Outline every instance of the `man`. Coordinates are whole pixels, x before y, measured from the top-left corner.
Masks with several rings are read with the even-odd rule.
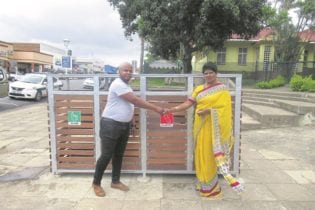
[[[124,191],[128,191],[129,187],[120,182],[120,176],[123,156],[127,143],[129,135],[130,123],[133,117],[134,111],[134,105],[138,107],[152,110],[163,115],[164,109],[148,102],[136,96],[128,83],[132,77],[133,71],[131,64],[125,62],[120,65],[118,69],[119,73],[119,78],[117,78],[111,83],[107,99],[107,103],[103,112],[100,124],[101,151],[101,155],[97,161],[95,170],[93,183],[92,186],[96,195],[101,197],[105,197],[105,192],[101,186],[102,177],[107,166],[112,158],[112,180],[111,187],[117,189]]]

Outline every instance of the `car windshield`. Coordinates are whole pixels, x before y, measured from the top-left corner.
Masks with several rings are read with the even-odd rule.
[[[30,75],[25,75],[20,81],[22,82],[36,84],[40,84],[42,82],[43,78],[42,76],[38,75],[32,75],[28,74]]]

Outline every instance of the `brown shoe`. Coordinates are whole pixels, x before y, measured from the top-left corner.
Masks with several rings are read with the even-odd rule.
[[[118,183],[111,183],[111,188],[119,189],[120,190],[125,191],[129,191],[129,187],[126,185],[120,182]]]
[[[92,184],[93,190],[94,188],[95,195],[100,197],[104,197],[106,194],[102,187],[99,185]]]

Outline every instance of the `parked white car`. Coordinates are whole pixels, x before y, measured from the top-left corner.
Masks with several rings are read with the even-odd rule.
[[[35,99],[33,100],[40,101],[42,97],[47,96],[47,77],[45,74],[41,74],[31,73],[32,74],[27,74],[21,78],[21,80],[10,83],[9,88],[9,97],[12,98]],[[59,80],[55,78],[53,78],[54,82],[54,88],[56,88],[60,89],[63,85],[63,83]]]
[[[88,89],[93,89],[94,87],[94,82],[93,78],[88,78],[84,80],[83,83],[83,88]],[[100,78],[99,83],[100,86],[99,89],[104,89],[106,84],[106,79],[102,78]]]
[[[9,81],[13,81],[12,82],[20,80],[24,75],[25,74],[10,74]]]

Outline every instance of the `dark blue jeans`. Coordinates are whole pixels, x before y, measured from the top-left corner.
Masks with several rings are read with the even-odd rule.
[[[123,156],[128,140],[130,128],[130,123],[118,122],[111,119],[106,118],[102,118],[100,124],[101,151],[101,155],[98,159],[96,163],[96,168],[95,170],[93,184],[100,185],[105,170],[107,166],[112,158],[112,182],[117,184],[120,180],[120,177],[122,164]]]

